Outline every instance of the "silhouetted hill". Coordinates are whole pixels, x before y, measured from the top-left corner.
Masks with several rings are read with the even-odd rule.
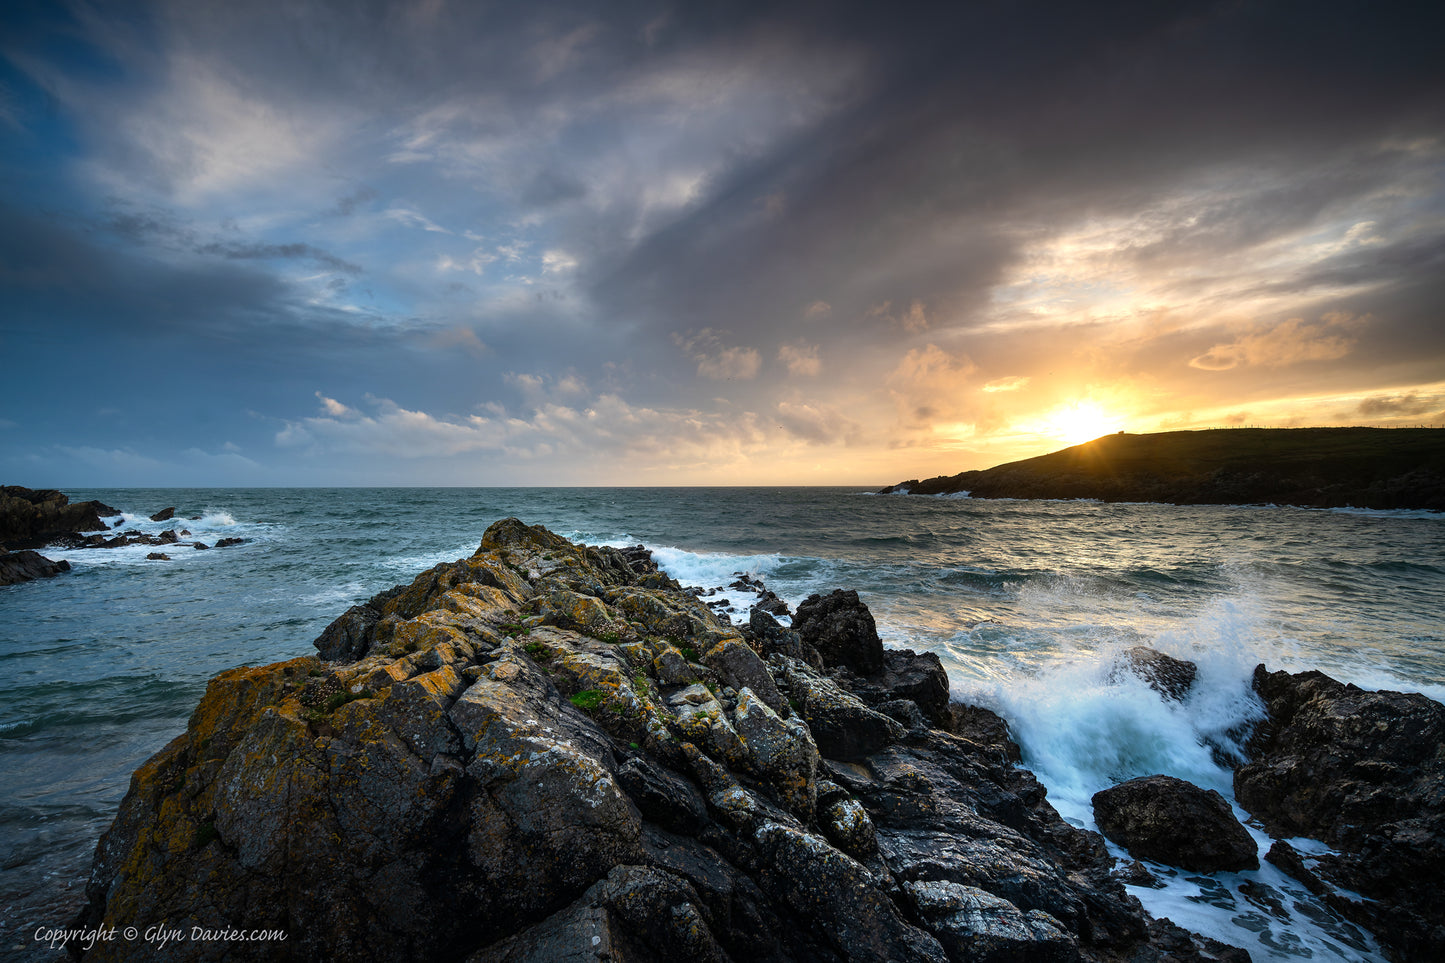
[[[1270,504],[1324,507],[1400,508],[1445,510],[1445,428],[1303,428],[1299,429],[1221,429],[1109,435],[1053,453],[986,469],[905,482],[883,489],[881,493],[941,494],[964,492],[978,498],[1088,499],[1186,504]]]

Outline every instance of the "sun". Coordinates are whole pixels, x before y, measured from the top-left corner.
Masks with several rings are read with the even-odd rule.
[[[1112,433],[1120,429],[1122,419],[1091,401],[1077,401],[1057,407],[1044,417],[1045,432],[1073,446]]]

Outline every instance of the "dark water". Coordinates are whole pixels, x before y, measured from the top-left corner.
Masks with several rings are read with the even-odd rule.
[[[91,853],[138,764],[181,731],[208,678],[222,669],[311,654],[310,640],[343,609],[434,564],[471,554],[488,524],[510,514],[589,543],[646,544],[683,584],[724,585],[738,571],[752,572],[793,605],[813,591],[855,587],[873,609],[887,644],[935,650],[946,662],[955,695],[1001,710],[1061,812],[1081,825],[1092,825],[1088,797],[1115,780],[1165,771],[1228,792],[1229,780],[1205,747],[1259,711],[1246,686],[1252,666],[1320,668],[1356,685],[1445,694],[1445,517],[1439,514],[876,497],[851,489],[683,489],[437,489],[71,490],[72,500],[98,498],[128,513],[127,529],[187,528],[201,541],[240,536],[245,544],[212,551],[173,547],[169,563],[145,560],[152,547],[50,553],[74,565],[66,577],[0,589],[0,950],[27,959],[35,926],[62,924],[78,906]],[[1250,947],[1256,958],[1371,959],[1371,945],[1345,928],[1266,918],[1195,883],[1176,879],[1166,890],[1139,893],[1156,913]],[[1201,680],[1188,704],[1170,705],[1110,671],[1120,650],[1141,642],[1199,663]],[[1244,877],[1280,888],[1289,884],[1268,869]],[[147,516],[172,504],[180,510],[172,522],[150,523]]]

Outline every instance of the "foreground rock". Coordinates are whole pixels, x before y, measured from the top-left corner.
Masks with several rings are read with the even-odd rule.
[[[0,586],[16,584],[37,579],[51,577],[70,570],[70,564],[64,560],[53,561],[32,550],[0,554]]]
[[[873,676],[872,706],[851,689],[851,670],[826,670],[776,649],[765,659],[735,629],[633,552],[578,546],[509,518],[488,528],[477,555],[436,568],[345,613],[315,643],[324,656],[225,672],[212,680],[185,733],[141,767],[95,857],[85,918],[90,924],[286,930],[285,942],[170,943],[153,958],[252,960],[1042,960],[1211,960],[1189,934],[1151,920],[1115,879],[1103,839],[1065,824],[1031,774],[1011,765],[1002,723],[982,709],[926,715],[927,684],[878,702],[886,671],[919,681],[890,662]],[[85,960],[125,959],[130,946],[100,942]]]
[[[1095,819],[1102,833],[1128,850],[1131,855],[1203,873],[1257,869],[1259,865],[1257,847],[1245,828],[1236,820],[1227,801],[1218,792],[1202,789],[1182,779],[1161,775],[1132,779],[1095,794],[1092,799]]]
[[[1445,707],[1419,694],[1362,690],[1317,672],[1269,672],[1261,665],[1255,672],[1254,685],[1269,715],[1248,746],[1249,762],[1235,771],[1235,799],[1277,837],[1307,836],[1331,844],[1339,852],[1305,859],[1285,844],[1276,844],[1267,857],[1300,879],[1344,915],[1366,926],[1405,960],[1437,960],[1445,941]],[[1364,903],[1339,892],[1343,888],[1367,898]]]
[[[39,548],[60,536],[79,532],[103,530],[109,528],[102,518],[118,515],[118,511],[97,501],[88,501],[71,505],[67,496],[56,490],[33,490],[17,486],[2,486],[0,490],[0,546],[14,550]]]

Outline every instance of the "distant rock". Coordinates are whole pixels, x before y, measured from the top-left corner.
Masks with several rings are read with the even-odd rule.
[[[167,561],[171,560],[168,554],[157,552],[153,552],[146,555],[147,560]]]
[[[1162,774],[1132,779],[1095,794],[1092,801],[1096,823],[1103,834],[1128,850],[1131,855],[1203,873],[1259,868],[1257,845],[1234,816],[1228,801],[1216,791],[1202,789],[1182,779]]]
[[[169,520],[177,513],[175,507],[168,507],[150,516],[150,520],[157,522]]]
[[[1445,707],[1421,694],[1365,690],[1341,683],[1319,672],[1269,672],[1259,665],[1253,685],[1269,712],[1247,747],[1248,762],[1234,772],[1236,800],[1278,837],[1311,837],[1332,845],[1338,852],[1310,857],[1309,874],[1317,884],[1358,893],[1367,903],[1336,894],[1331,904],[1372,930],[1405,959],[1434,960],[1445,941]],[[1293,864],[1286,851],[1270,857],[1290,871]]]
[[[216,541],[213,547],[220,548],[242,544],[247,540],[239,537],[225,537]]]
[[[98,501],[89,501],[71,505],[67,496],[56,490],[33,490],[17,486],[2,486],[0,490],[0,543],[11,549],[39,548],[63,536],[83,532],[107,530],[111,527],[101,518],[119,515],[118,511]]]
[[[0,554],[0,586],[16,584],[37,579],[52,577],[70,570],[70,562],[63,560],[53,561],[32,550],[23,550],[18,552]]]
[[[286,929],[286,944],[228,943],[225,959],[463,960],[478,963],[596,959],[721,961],[1203,960],[1204,943],[1177,929],[1158,930],[1116,879],[1104,841],[1063,822],[1034,778],[993,747],[926,724],[915,687],[879,703],[913,723],[909,726],[864,704],[841,665],[830,675],[785,652],[799,643],[779,637],[764,657],[678,583],[617,550],[576,545],[510,518],[489,528],[476,555],[436,567],[349,610],[317,638],[318,657],[230,670],[212,679],[185,732],[140,768],[94,858],[83,925]],[[217,958],[215,945],[174,942],[174,959]],[[82,959],[123,959],[131,947],[101,940]]]

